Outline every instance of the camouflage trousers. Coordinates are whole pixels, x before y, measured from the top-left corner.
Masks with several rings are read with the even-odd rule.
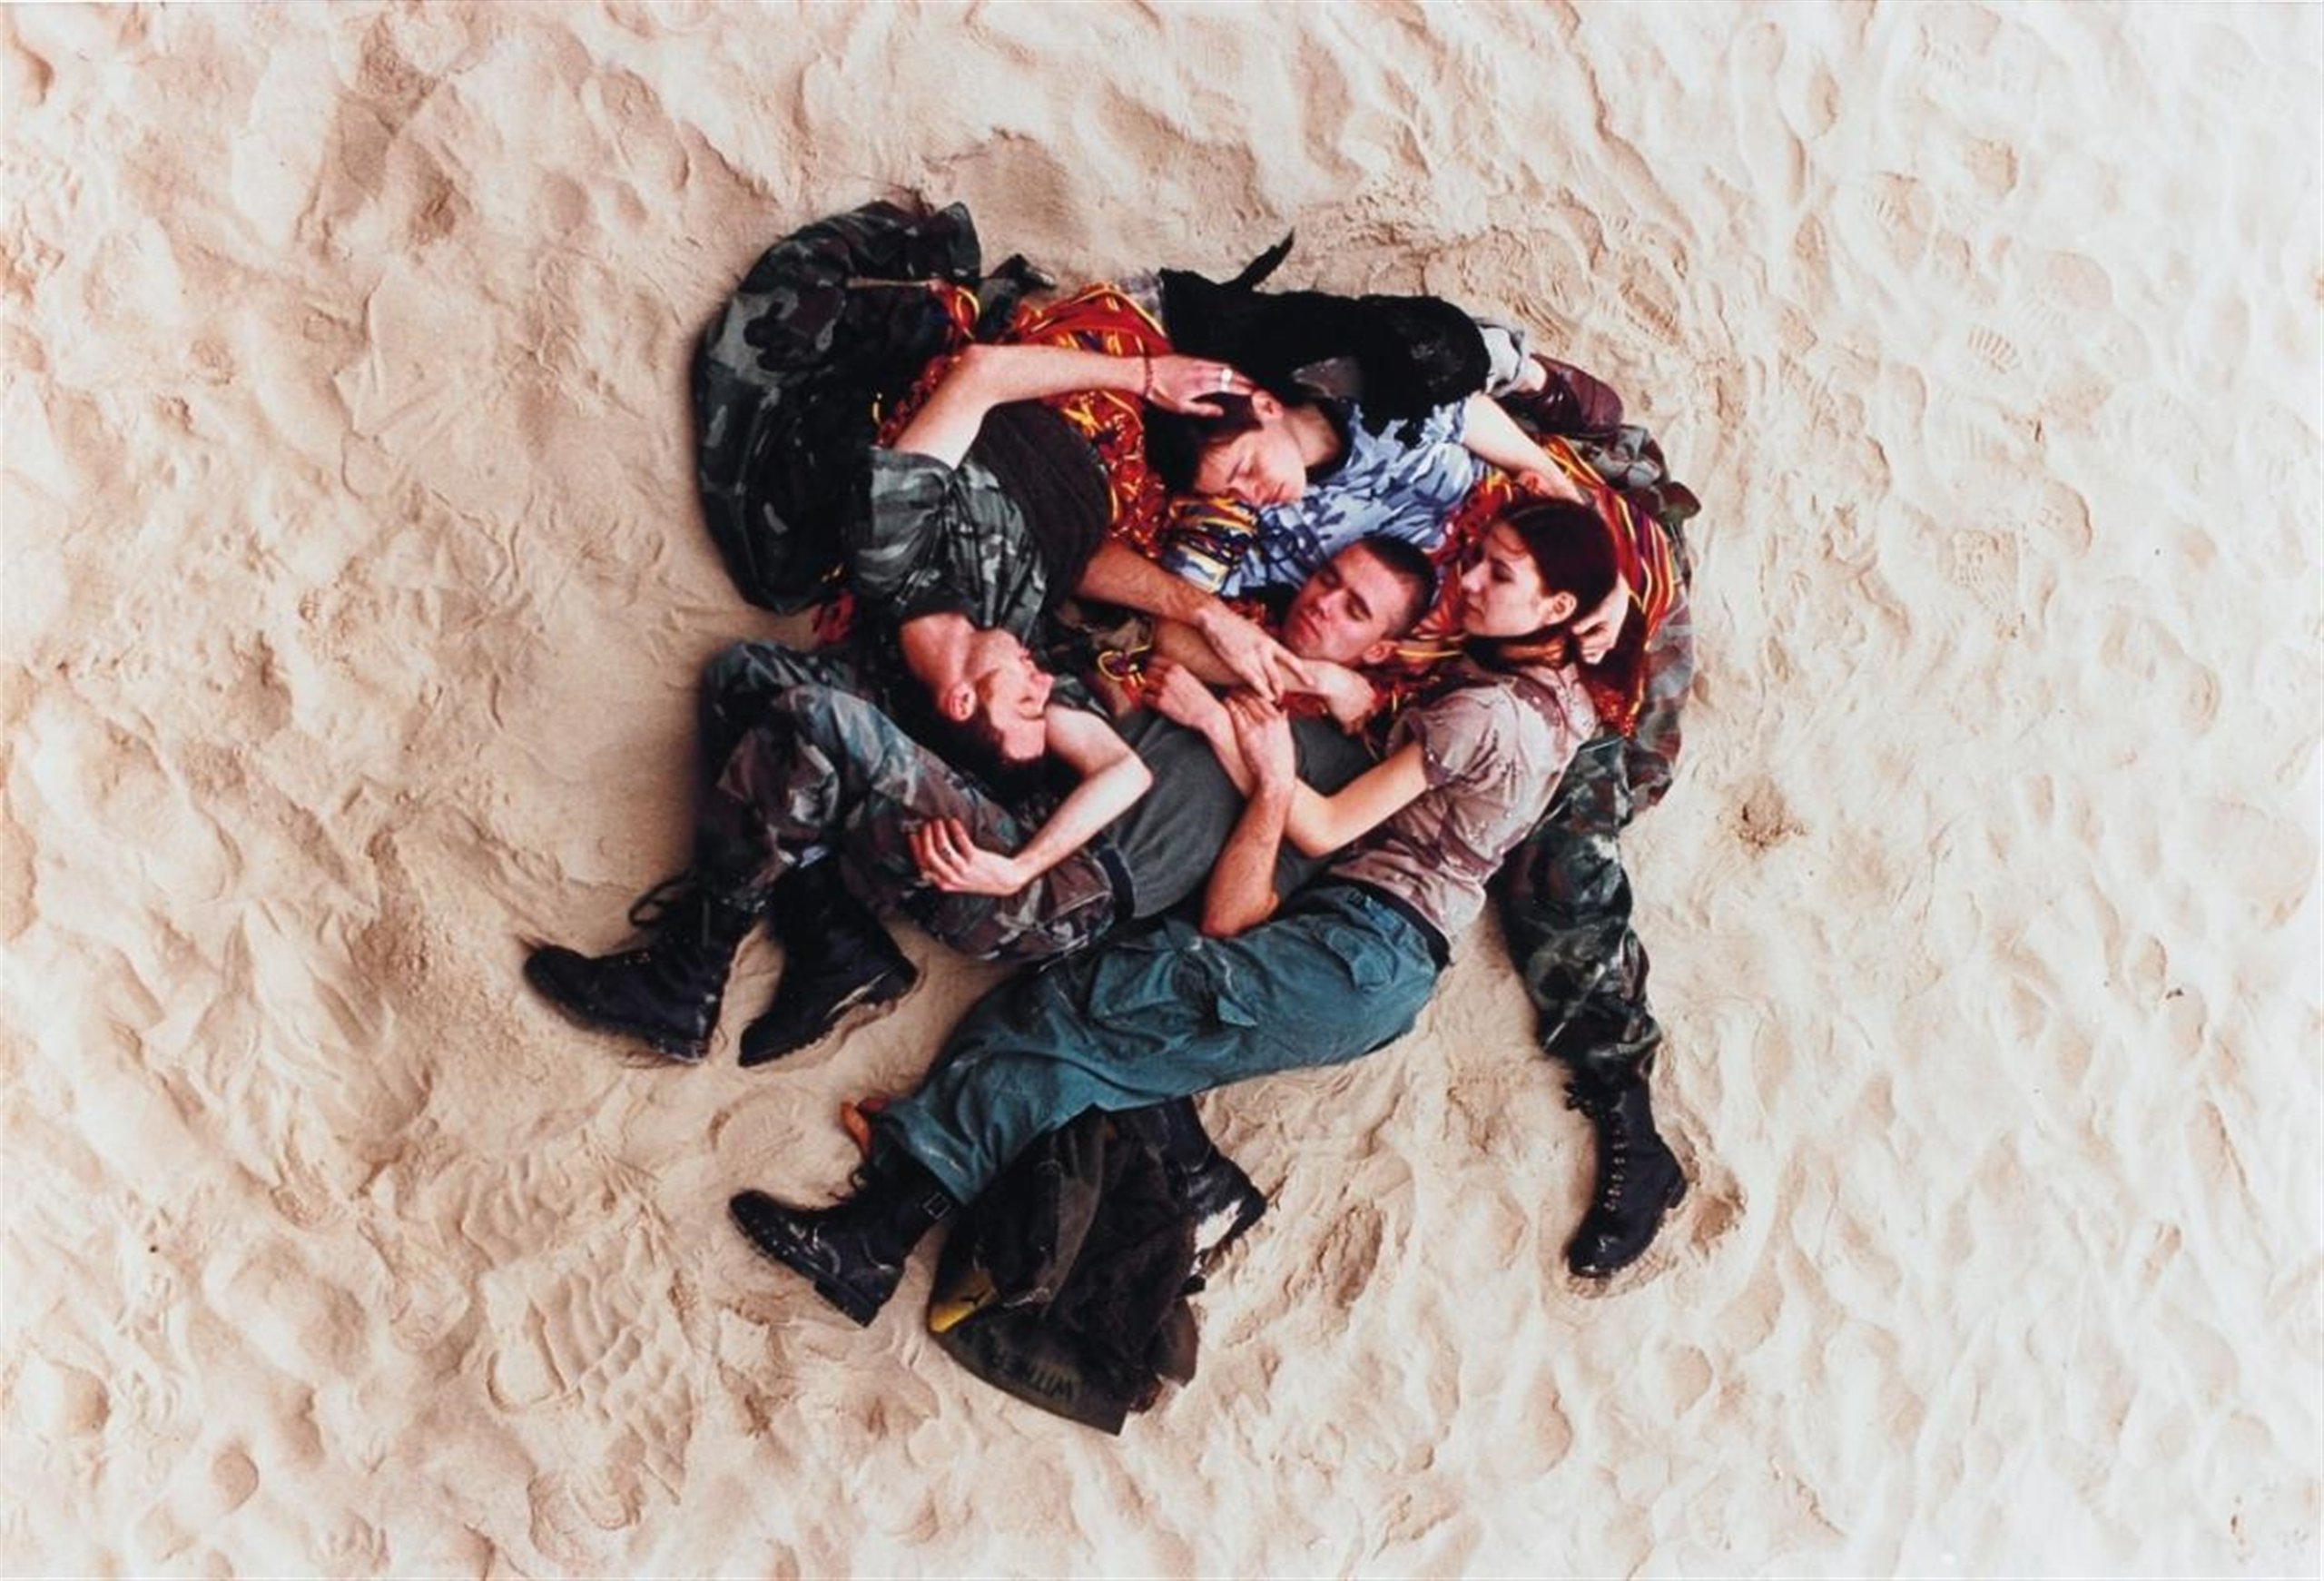
[[[1502,870],[1497,894],[1507,942],[1536,1013],[1540,1045],[1581,1078],[1602,1082],[1647,1074],[1663,1035],[1648,1005],[1648,954],[1631,924],[1632,897],[1617,838],[1633,816],[1658,803],[1670,785],[1680,744],[1680,711],[1695,667],[1689,611],[1683,597],[1669,611],[1645,651],[1646,691],[1634,737],[1602,736],[1583,746],[1559,785],[1547,814]]]
[[[730,895],[767,894],[794,869],[836,859],[851,890],[876,912],[906,915],[942,943],[975,959],[1009,961],[1047,960],[1083,947],[1114,925],[1118,894],[1102,844],[1095,842],[1064,859],[1015,894],[1000,897],[941,892],[924,880],[909,845],[911,830],[935,819],[959,819],[980,846],[1018,851],[1037,830],[1043,808],[1015,809],[912,736],[873,700],[879,687],[860,659],[849,654],[802,653],[764,643],[744,643],[717,655],[705,671],[703,697],[704,785],[697,828],[697,864],[714,887]]]

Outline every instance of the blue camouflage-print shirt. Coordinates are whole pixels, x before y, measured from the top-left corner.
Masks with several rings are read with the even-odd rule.
[[[1403,422],[1390,422],[1380,434],[1367,429],[1356,404],[1344,404],[1346,453],[1339,468],[1293,504],[1268,508],[1237,528],[1215,510],[1200,512],[1197,526],[1167,539],[1159,559],[1166,568],[1224,597],[1244,597],[1269,588],[1295,588],[1341,549],[1368,536],[1390,536],[1432,550],[1441,543],[1448,516],[1478,479],[1482,463],[1464,448],[1465,402],[1448,403],[1422,418],[1417,443],[1405,443]]]

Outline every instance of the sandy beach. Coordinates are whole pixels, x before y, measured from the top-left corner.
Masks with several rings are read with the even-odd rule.
[[[26,7],[0,12],[5,1049],[0,1567],[15,1576],[2317,1575],[2324,1525],[2324,9],[1942,5],[734,6],[664,4]],[[823,1192],[850,1164],[839,1103],[910,1084],[991,973],[904,934],[926,981],[897,1013],[770,1069],[704,1068],[644,1068],[547,1011],[517,974],[527,936],[611,947],[630,897],[686,859],[696,669],[734,638],[797,634],[736,597],[701,525],[684,376],[694,337],[764,244],[822,212],[901,195],[970,204],[987,244],[1079,282],[1167,262],[1225,274],[1295,226],[1282,285],[1436,293],[1514,319],[1619,388],[1706,506],[1693,526],[1700,669],[1677,789],[1624,838],[1669,1043],[1656,1099],[1696,1189],[1647,1260],[1600,1290],[1562,1269],[1590,1161],[1491,922],[1468,938],[1417,1033],[1360,1064],[1211,1094],[1203,1113],[1274,1206],[1202,1297],[1199,1376],[1111,1439],[1006,1399],[943,1357],[921,1323],[931,1259],[867,1331],[752,1255],[724,1216],[730,1191]],[[737,994],[763,993],[780,957],[756,944]]]

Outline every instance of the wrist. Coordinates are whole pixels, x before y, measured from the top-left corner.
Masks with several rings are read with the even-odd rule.
[[[1140,352],[1139,357],[1141,380],[1139,398],[1142,404],[1151,404],[1155,388],[1153,360],[1150,353]]]

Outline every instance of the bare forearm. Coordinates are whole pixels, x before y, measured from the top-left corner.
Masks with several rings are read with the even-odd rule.
[[[1200,631],[1187,621],[1157,618],[1153,629],[1153,652],[1177,661],[1204,682],[1216,686],[1231,685],[1236,677]]]
[[[1299,786],[1287,822],[1287,835],[1303,855],[1324,856],[1363,836],[1427,790],[1427,772],[1420,746],[1408,743],[1329,796],[1320,795],[1304,785]]]
[[[1464,447],[1481,459],[1512,473],[1536,472],[1557,476],[1556,463],[1541,446],[1526,434],[1499,404],[1487,396],[1471,396],[1465,407]]]
[[[1286,815],[1285,835],[1297,849],[1308,856],[1325,856],[1345,842],[1339,837],[1328,800],[1303,783],[1295,786]]]
[[[1211,936],[1232,936],[1266,919],[1276,906],[1274,875],[1294,786],[1286,784],[1263,786],[1247,803],[1222,853],[1206,891],[1202,927]]]
[[[1151,785],[1151,772],[1140,758],[1127,755],[1078,782],[1017,855],[1029,882],[1079,849],[1135,804]]]
[[[1085,598],[1147,612],[1165,619],[1191,624],[1219,603],[1214,596],[1167,570],[1124,545],[1109,540],[1101,544],[1088,563],[1074,590]]]
[[[892,441],[893,447],[958,465],[974,441],[986,415],[994,406],[1089,390],[1140,391],[1146,381],[1147,361],[1055,347],[974,345],[963,351],[927,401]]]
[[[1200,730],[1220,765],[1238,792],[1247,797],[1253,794],[1256,784],[1256,777],[1249,767],[1231,724],[1223,712],[1201,726]]]

